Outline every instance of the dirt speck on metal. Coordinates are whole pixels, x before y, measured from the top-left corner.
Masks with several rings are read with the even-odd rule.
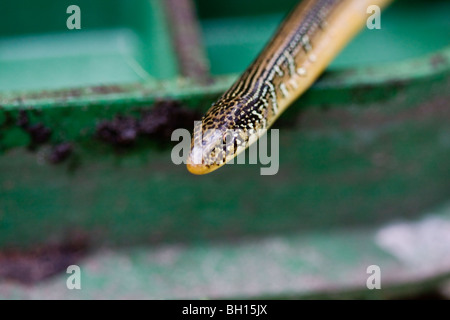
[[[108,94],[121,93],[124,91],[123,88],[117,85],[106,85],[102,86],[93,86],[90,88],[93,93],[98,94]]]

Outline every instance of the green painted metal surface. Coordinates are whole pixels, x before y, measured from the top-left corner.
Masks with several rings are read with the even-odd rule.
[[[446,204],[415,221],[396,223],[373,228],[337,228],[332,231],[314,231],[301,234],[267,237],[220,243],[207,241],[192,245],[185,244],[145,246],[122,249],[99,249],[78,263],[83,271],[81,290],[67,290],[66,283],[67,275],[61,275],[31,287],[24,287],[9,283],[0,284],[0,297],[11,299],[38,298],[59,299],[165,299],[246,298],[250,297],[271,298],[300,298],[304,299],[331,298],[360,298],[383,299],[401,297],[413,297],[421,292],[437,288],[448,280],[450,268],[450,249],[448,245],[450,230],[450,206]],[[382,273],[382,290],[366,290],[367,267],[374,264],[380,266]]]
[[[214,99],[223,92],[258,52],[294,0],[278,4],[263,1],[258,12],[245,4],[237,14],[232,1],[219,4],[200,0],[196,2],[206,58],[210,62],[211,77],[205,83],[181,76],[163,1],[108,1],[107,10],[103,1],[81,1],[83,30],[69,31],[65,28],[67,2],[46,2],[41,21],[31,24],[26,12],[19,20],[20,27],[15,28],[2,21],[0,39],[0,243],[1,250],[25,250],[50,243],[65,243],[81,236],[91,249],[79,263],[84,271],[83,290],[75,293],[64,288],[64,274],[25,288],[10,280],[0,279],[0,297],[127,298],[295,297],[354,296],[385,297],[422,291],[441,282],[449,274],[448,249],[448,201],[450,194],[450,61],[448,3],[442,0],[430,3],[398,1],[382,15],[382,30],[365,30],[349,45],[311,89],[280,118],[280,169],[276,176],[259,176],[259,165],[230,165],[208,176],[196,177],[170,161],[171,146],[142,136],[125,149],[110,145],[97,138],[97,125],[120,114],[140,119],[143,111],[151,109],[156,100],[181,100],[187,110],[205,111]],[[52,131],[49,141],[30,150],[30,136],[17,122],[25,110],[30,124],[41,124]],[[382,292],[365,290],[366,266],[377,263],[387,273]],[[73,145],[73,154],[59,165],[48,162],[53,147],[65,141]],[[20,5],[34,5],[25,1],[0,3],[1,12],[19,12]],[[443,236],[443,244],[432,251],[433,233]],[[390,236],[394,244],[379,239],[383,230],[392,230]],[[413,241],[407,235],[423,229],[423,237]],[[436,210],[439,223],[427,214]],[[403,226],[408,231],[398,232],[395,226]]]

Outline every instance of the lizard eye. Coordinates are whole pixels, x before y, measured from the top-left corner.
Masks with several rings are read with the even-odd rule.
[[[223,142],[224,144],[228,144],[232,143],[233,139],[233,134],[231,132],[227,132],[223,137]]]

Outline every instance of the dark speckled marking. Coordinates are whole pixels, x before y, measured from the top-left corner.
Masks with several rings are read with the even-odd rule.
[[[208,111],[202,120],[202,145],[209,146],[203,150],[202,165],[210,166],[223,164],[223,160],[217,159],[216,151],[210,154],[209,150],[222,149],[222,139],[215,142],[213,137],[217,136],[217,129],[221,135],[225,136],[229,130],[241,129],[245,134],[244,142],[248,142],[251,135],[260,130],[266,130],[273,122],[280,112],[278,105],[278,100],[287,98],[290,94],[285,83],[292,81],[294,74],[297,75],[296,57],[307,53],[312,50],[314,35],[322,30],[326,24],[326,20],[330,12],[336,8],[342,1],[336,0],[320,0],[316,1],[306,0],[299,5],[284,22],[267,46],[259,56],[234,84]],[[237,149],[227,149],[225,157],[236,155]],[[238,141],[235,136],[232,145],[242,145],[242,141]],[[192,141],[192,147],[198,142],[198,138]]]

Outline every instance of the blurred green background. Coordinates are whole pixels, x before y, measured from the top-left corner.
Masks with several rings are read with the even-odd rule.
[[[280,171],[274,176],[259,176],[259,165],[230,165],[210,175],[197,177],[171,162],[170,135],[161,133],[182,125],[179,119],[200,116],[252,61],[296,1],[192,1],[135,0],[131,1],[1,1],[0,38],[0,298],[260,298],[357,297],[378,298],[403,297],[439,290],[450,274],[450,211],[448,203],[450,192],[450,70],[450,4],[446,1],[397,1],[382,14],[382,30],[363,30],[332,63],[322,77],[276,122],[280,132]],[[145,121],[159,124],[156,134],[147,135],[135,130],[136,138],[125,146],[102,139],[98,128],[113,130]],[[65,286],[65,268],[70,264],[80,264],[83,274],[83,290],[70,292]],[[383,290],[366,289],[367,266],[380,265],[383,276]],[[81,8],[81,30],[66,30],[67,6],[76,4]],[[63,158],[59,152],[64,144],[71,146]],[[64,160],[54,162],[55,153]]]

